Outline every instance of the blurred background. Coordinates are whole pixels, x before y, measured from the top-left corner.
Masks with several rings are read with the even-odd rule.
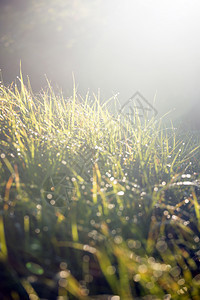
[[[173,109],[171,115],[175,118],[183,117],[186,123],[191,123],[193,127],[200,127],[199,115],[200,107],[200,2],[196,0],[191,1],[181,0],[148,0],[48,0],[0,0],[0,66],[5,84],[11,83],[19,75],[20,59],[22,63],[22,71],[24,76],[29,76],[33,90],[37,92],[46,85],[45,74],[54,86],[59,86],[67,96],[71,95],[73,82],[72,77],[73,72],[78,86],[78,91],[83,97],[90,88],[91,93],[100,90],[102,100],[107,99],[117,94],[121,104],[125,103],[136,91],[140,91],[147,100],[152,103],[156,95],[155,106],[161,115]]]

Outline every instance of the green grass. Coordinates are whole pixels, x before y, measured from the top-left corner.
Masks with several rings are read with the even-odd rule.
[[[77,95],[75,85],[72,98],[65,99],[61,94],[56,96],[50,85],[38,95],[33,94],[30,87],[26,88],[21,75],[19,87],[15,83],[9,87],[1,86],[0,91],[0,243],[1,286],[0,293],[2,299],[95,299],[101,299],[100,294],[115,295],[123,299],[197,299],[200,294],[200,254],[199,250],[200,239],[199,144],[199,139],[177,130],[171,125],[167,128],[163,119],[144,121],[135,115],[132,122],[116,111],[111,113],[108,108],[113,99],[102,104],[99,96],[94,95],[92,99],[87,94],[84,99]],[[120,299],[113,296],[113,300]]]

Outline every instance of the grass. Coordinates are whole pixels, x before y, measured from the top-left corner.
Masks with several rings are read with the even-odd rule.
[[[62,94],[56,96],[50,85],[38,95],[34,95],[28,82],[28,88],[24,85],[22,75],[18,85],[14,84],[8,87],[1,86],[0,92],[0,231],[1,299],[149,299],[199,299],[200,291],[200,239],[199,144],[199,139],[177,130],[171,124],[168,128],[162,118],[143,122],[136,114],[131,121],[117,111],[110,113],[109,105],[113,100],[102,103],[99,96],[94,95],[92,100],[87,94],[84,99],[77,95],[75,85],[72,98],[65,99]]]

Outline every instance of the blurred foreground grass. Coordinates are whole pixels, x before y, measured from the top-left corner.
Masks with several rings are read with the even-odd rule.
[[[92,101],[88,95],[83,99],[77,95],[75,87],[71,98],[66,99],[61,95],[55,95],[50,85],[38,95],[33,94],[30,87],[26,88],[21,75],[19,86],[13,84],[8,88],[1,85],[0,94],[0,265],[0,299],[113,299],[199,299],[200,291],[200,222],[199,139],[165,126],[165,122],[161,120],[142,121],[135,115],[131,121],[121,114],[110,113],[108,107],[111,100],[102,104],[98,96],[94,96]]]

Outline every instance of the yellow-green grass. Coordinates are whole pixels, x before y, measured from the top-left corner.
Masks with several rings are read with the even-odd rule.
[[[150,299],[198,299],[200,292],[199,251],[200,225],[199,200],[199,150],[197,141],[185,134],[178,132],[173,126],[167,127],[162,119],[141,120],[136,114],[131,121],[115,110],[110,112],[109,105],[114,99],[102,103],[100,97],[93,95],[92,100],[87,94],[85,98],[78,96],[75,85],[72,97],[66,99],[62,94],[56,95],[50,85],[38,95],[34,95],[30,87],[25,87],[22,76],[19,80],[20,84],[0,87],[0,203],[1,207],[0,228],[0,263],[6,271],[2,281],[2,295],[16,299],[38,299],[42,298],[53,299],[92,299],[92,295],[107,294],[117,295],[122,299],[141,299],[148,295]]]

